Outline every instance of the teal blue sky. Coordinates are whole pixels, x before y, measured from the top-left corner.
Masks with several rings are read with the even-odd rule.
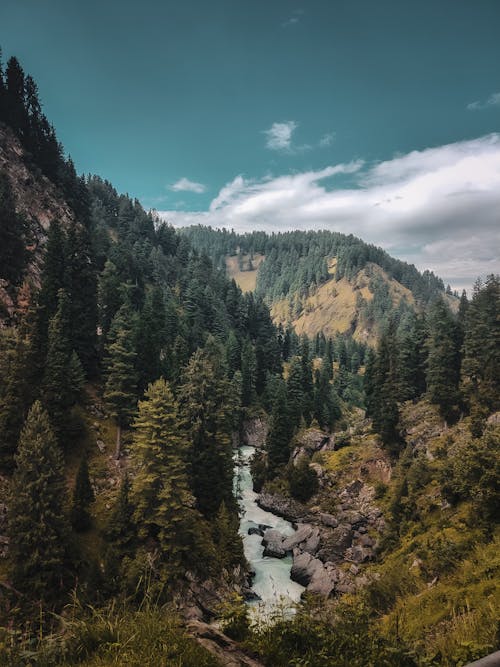
[[[500,107],[500,3],[496,0],[301,0],[186,0],[179,2],[112,0],[2,0],[0,11],[0,41],[5,57],[16,53],[24,68],[38,81],[45,110],[80,172],[100,173],[119,189],[139,198],[145,206],[168,211],[167,217],[179,224],[201,221],[244,227],[287,227],[268,204],[254,216],[256,195],[261,203],[285,178],[293,191],[285,200],[301,195],[295,176],[314,173],[295,209],[308,203],[299,220],[290,215],[290,226],[308,227],[307,210],[311,210],[311,227],[324,226],[356,232],[425,268],[421,250],[427,241],[437,243],[450,228],[449,211],[438,236],[421,225],[391,237],[390,232],[404,229],[396,223],[382,234],[385,225],[378,220],[356,224],[356,205],[338,219],[323,197],[331,193],[387,186],[381,163],[388,165],[390,183],[401,180],[393,174],[400,158],[417,150],[422,158],[417,166],[405,166],[407,175],[427,173],[428,150],[453,145],[459,152],[493,164],[484,179],[496,180]],[[455,285],[469,284],[472,274],[495,268],[498,259],[489,252],[482,259],[479,251],[468,269],[449,266],[445,271]],[[486,213],[484,247],[491,247],[495,219],[490,210]],[[336,165],[351,165],[325,177],[316,173]],[[457,152],[448,147],[449,166],[457,164]],[[470,190],[470,179],[461,170],[461,182]],[[475,180],[471,187],[477,195],[483,185]],[[312,205],[327,207],[324,217]],[[468,220],[478,217],[476,208]]]

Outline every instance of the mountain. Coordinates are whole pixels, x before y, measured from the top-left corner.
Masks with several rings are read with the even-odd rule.
[[[329,338],[339,334],[351,336],[359,342],[374,346],[378,336],[387,322],[388,314],[398,310],[402,313],[408,310],[423,311],[435,297],[441,296],[455,312],[458,307],[458,295],[452,293],[449,287],[445,290],[442,280],[429,271],[421,273],[413,266],[389,256],[386,252],[355,237],[327,231],[309,232],[298,231],[270,234],[255,232],[241,235],[228,231],[195,226],[181,230],[196,247],[208,252],[217,266],[225,267],[228,275],[245,291],[255,291],[269,305],[275,324],[285,327],[291,324],[298,335],[305,334],[312,338],[321,333]]]

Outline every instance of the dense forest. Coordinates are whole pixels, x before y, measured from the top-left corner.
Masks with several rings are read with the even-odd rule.
[[[410,290],[417,301],[426,304],[438,293],[445,290],[442,280],[429,271],[421,273],[414,266],[393,258],[380,248],[366,243],[356,237],[328,231],[295,231],[269,234],[257,231],[245,234],[237,234],[233,231],[212,229],[199,226],[193,226],[182,230],[196,248],[203,248],[213,259],[217,266],[224,266],[224,257],[234,255],[248,255],[251,261],[254,254],[258,253],[267,257],[259,269],[256,291],[269,302],[285,297],[294,292],[304,292],[319,285],[329,278],[327,259],[333,257],[337,258],[335,278],[339,280],[344,277],[351,278],[369,262],[379,265],[392,277]]]
[[[332,600],[307,599],[294,617],[252,625],[243,598],[251,581],[249,564],[245,561],[233,481],[234,452],[248,420],[257,417],[270,424],[264,447],[251,463],[255,490],[282,494],[299,503],[333,507],[337,486],[322,487],[316,460],[290,461],[302,434],[318,428],[327,440],[335,435],[338,452],[350,453],[359,427],[364,438],[375,438],[395,472],[392,482],[374,492],[387,501],[388,530],[375,558],[383,567],[416,529],[425,485],[438,478],[452,512],[471,505],[482,528],[478,538],[486,551],[497,540],[500,472],[498,468],[500,439],[490,416],[500,410],[500,280],[494,275],[476,284],[470,301],[463,293],[457,314],[445,302],[443,281],[351,236],[327,232],[250,233],[244,235],[196,227],[178,231],[98,176],[78,176],[42,109],[35,83],[13,56],[0,71],[0,129],[22,146],[24,162],[35,178],[47,178],[74,214],[71,223],[51,219],[42,243],[35,243],[29,219],[19,212],[16,187],[7,168],[0,172],[0,280],[16,308],[0,310],[0,459],[2,506],[6,516],[6,539],[0,565],[0,661],[5,665],[221,664],[187,634],[181,618],[202,585],[217,590],[219,623],[246,653],[268,665],[456,665],[498,645],[488,639],[455,657],[422,655],[412,637],[382,629],[380,617],[393,611],[404,592],[401,583],[384,586],[401,564],[363,588]],[[268,307],[274,300],[321,285],[329,277],[328,258],[337,259],[335,279],[351,278],[372,262],[411,291],[418,307],[396,307],[374,278],[382,332],[376,351],[348,336],[298,336],[292,327],[275,326]],[[440,456],[436,471],[411,452],[403,422],[408,411],[425,403],[438,411],[441,432],[466,438]],[[251,263],[254,254],[264,255],[254,292],[244,293],[226,274],[226,256],[245,255]],[[453,553],[447,562],[456,569],[466,554]]]

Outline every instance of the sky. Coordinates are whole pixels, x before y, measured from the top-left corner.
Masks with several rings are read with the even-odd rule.
[[[240,230],[330,229],[353,234],[381,246],[395,256],[437,273],[455,289],[470,288],[477,276],[500,271],[500,0],[243,0],[105,0],[0,0],[0,42],[5,58],[15,54],[38,83],[44,108],[79,172],[99,174],[177,226],[198,223]]]

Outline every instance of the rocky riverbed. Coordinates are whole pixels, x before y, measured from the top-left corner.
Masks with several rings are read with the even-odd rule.
[[[256,499],[259,506],[292,522],[297,531],[291,535],[284,535],[274,528],[262,531],[262,542],[266,556],[278,558],[292,556],[291,579],[303,585],[308,592],[326,596],[350,592],[367,584],[369,580],[362,574],[362,565],[375,557],[380,535],[386,526],[381,511],[374,502],[374,489],[360,480],[355,480],[338,493],[338,509],[334,514],[323,512],[317,508],[309,509],[294,500],[264,492]]]

